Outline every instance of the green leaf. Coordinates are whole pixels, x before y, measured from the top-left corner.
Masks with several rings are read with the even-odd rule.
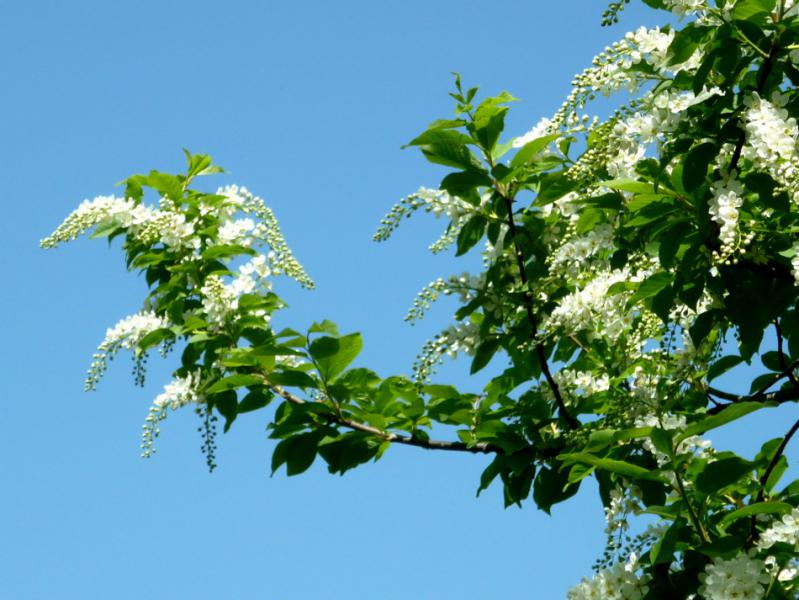
[[[467,199],[475,194],[475,190],[479,187],[491,186],[492,182],[491,178],[484,172],[472,171],[460,171],[462,172],[451,173],[444,177],[440,185],[440,189],[444,190],[451,194]]]
[[[339,331],[337,325],[333,322],[329,320],[324,320],[321,322],[314,322],[308,330],[308,333],[324,333],[328,334],[332,336],[339,336]]]
[[[723,316],[722,312],[716,309],[712,309],[698,315],[689,329],[690,336],[695,347],[698,347],[707,337],[717,323],[719,318]]]
[[[722,411],[717,414],[709,416],[697,422],[690,425],[679,435],[675,441],[677,443],[693,435],[701,434],[734,421],[750,413],[771,405],[767,403],[747,401],[745,402],[738,402],[725,407]]]
[[[567,464],[578,463],[587,464],[603,470],[609,471],[633,479],[640,479],[658,481],[663,481],[662,477],[656,473],[637,465],[619,460],[607,458],[602,458],[586,453],[564,453],[558,458]]]
[[[436,129],[431,131],[427,131],[410,142],[407,146],[418,146],[429,161],[433,163],[468,170],[477,170],[481,169],[480,163],[467,147],[473,141],[464,134],[451,130]]]
[[[562,502],[575,494],[578,490],[579,486],[575,484],[569,484],[568,480],[569,476],[569,472],[546,467],[542,467],[539,471],[533,485],[533,498],[537,506],[549,514],[553,505]]]
[[[725,527],[740,519],[762,514],[776,514],[781,515],[786,514],[792,511],[793,507],[789,504],[782,502],[759,502],[747,506],[729,513],[724,516],[720,522],[720,526]]]
[[[504,127],[505,116],[508,112],[508,108],[503,106],[499,106],[490,99],[486,99],[474,112],[474,120],[472,125],[474,132],[482,147],[490,153],[495,146]]]
[[[318,452],[327,463],[329,472],[343,474],[347,471],[374,458],[381,447],[380,441],[366,434],[358,432],[353,432],[334,438],[325,438],[319,445]]]
[[[722,357],[715,362],[708,368],[707,375],[707,380],[710,381],[720,376],[729,370],[742,363],[744,360],[741,356],[733,355],[728,355],[723,357]]]
[[[656,192],[653,184],[630,179],[618,179],[614,180],[602,181],[597,185],[615,190],[634,193],[635,194],[645,194],[649,195],[656,194]]]
[[[231,390],[227,390],[217,394],[211,395],[210,399],[213,404],[221,415],[225,418],[224,433],[229,430],[238,413],[237,396],[235,391]]]
[[[345,370],[361,351],[363,343],[360,334],[355,333],[338,338],[330,337],[321,337],[314,340],[310,345],[310,352],[318,368],[320,374],[325,381],[333,381],[338,374]]]
[[[677,31],[669,47],[667,56],[669,65],[674,65],[683,63],[691,57],[697,48],[700,41],[707,32],[707,28],[699,27],[694,23],[690,23],[682,29]]]
[[[460,231],[457,238],[457,249],[456,256],[460,256],[464,254],[477,244],[484,235],[487,222],[485,218],[481,215],[475,215],[466,223]]]
[[[644,281],[640,285],[637,290],[630,299],[628,304],[631,305],[638,301],[652,297],[656,295],[662,290],[672,283],[674,275],[668,272],[659,272],[650,276]]]
[[[175,338],[174,332],[169,328],[159,328],[149,333],[142,338],[137,345],[137,352],[143,352],[158,345],[166,340]]]
[[[601,210],[590,207],[582,209],[575,230],[578,235],[582,235],[594,229],[604,218],[604,214]]]
[[[660,428],[653,428],[653,429],[650,435],[650,439],[657,450],[670,457],[673,457],[673,443],[671,434],[667,430]]]
[[[736,20],[740,20],[744,21],[755,20],[754,17],[759,17],[764,20],[767,17],[775,10],[776,0],[738,0],[735,4],[732,13],[732,18]]]
[[[501,342],[500,338],[490,338],[487,339],[477,346],[470,370],[470,374],[475,374],[485,367],[501,346]]]
[[[273,371],[267,375],[268,381],[276,385],[304,388],[317,388],[318,386],[315,380],[305,372],[299,370],[287,369],[280,371]]]
[[[512,159],[510,164],[511,168],[516,168],[524,166],[528,164],[542,151],[550,144],[557,139],[562,134],[553,134],[534,139],[527,143],[519,149]]]
[[[724,458],[708,463],[702,471],[697,475],[695,483],[697,491],[703,494],[709,495],[714,494],[727,487],[735,483],[746,475],[754,470],[754,464],[739,457],[735,456],[734,457]]]
[[[705,181],[707,175],[708,167],[716,157],[718,152],[715,144],[711,142],[706,142],[691,149],[685,157],[683,165],[683,170],[682,179],[684,187],[688,192],[692,192],[699,188]]]
[[[668,564],[672,562],[680,531],[685,527],[686,521],[681,518],[675,521],[651,549],[649,558],[652,565],[663,564]]]
[[[545,174],[541,179],[537,200],[538,204],[547,204],[559,199],[568,193],[574,191],[577,187],[577,183],[573,180],[560,173]]]
[[[263,385],[263,378],[255,375],[240,374],[236,374],[221,379],[217,381],[204,391],[208,394],[214,394],[229,390],[233,390],[241,387],[255,385]]]
[[[275,448],[272,459],[272,475],[285,463],[287,467],[287,475],[292,476],[304,473],[313,463],[317,453],[317,448],[322,435],[318,432],[304,432],[282,440]]]
[[[260,390],[250,392],[238,403],[237,413],[241,414],[261,409],[268,405],[274,396],[271,392],[266,393]]]
[[[237,245],[217,245],[207,248],[202,254],[202,258],[206,260],[212,260],[237,256],[244,254],[248,255],[252,255],[256,254],[256,251],[248,247]]]

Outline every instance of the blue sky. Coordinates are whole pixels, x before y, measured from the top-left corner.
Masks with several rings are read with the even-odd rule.
[[[441,172],[401,146],[433,119],[450,114],[451,70],[491,94],[506,88],[522,100],[512,109],[508,131],[518,135],[559,107],[572,77],[605,45],[641,23],[656,23],[659,17],[634,5],[619,28],[599,28],[603,2],[436,0],[309,2],[236,1],[46,2],[5,3],[0,24],[4,92],[0,97],[0,163],[6,191],[6,218],[0,221],[5,285],[1,300],[6,326],[0,357],[4,376],[0,508],[0,597],[17,599],[248,598],[407,599],[561,599],[603,550],[601,507],[590,489],[548,516],[533,508],[503,510],[498,488],[473,498],[485,458],[395,448],[379,463],[336,478],[317,465],[300,478],[268,477],[272,442],[266,439],[263,414],[242,417],[219,442],[219,470],[207,474],[193,414],[175,414],[166,422],[155,459],[139,459],[139,431],[150,402],[166,381],[169,365],[153,357],[146,389],[133,388],[127,356],[117,360],[95,393],[82,392],[83,374],[107,327],[140,308],[145,282],[124,270],[121,254],[84,240],[51,253],[38,250],[38,243],[84,198],[114,192],[113,184],[135,171],[183,169],[182,147],[209,153],[231,173],[218,183],[243,183],[274,207],[288,240],[319,286],[310,294],[287,282],[281,290],[292,306],[284,321],[300,328],[316,319],[333,318],[344,331],[361,330],[367,344],[361,361],[384,374],[406,372],[422,342],[447,323],[445,306],[413,328],[401,321],[417,290],[436,277],[464,270],[474,263],[429,255],[426,248],[442,227],[424,216],[404,225],[389,244],[377,245],[369,240],[380,218],[396,200],[423,185],[436,186]],[[441,374],[468,388],[464,367],[447,367]]]

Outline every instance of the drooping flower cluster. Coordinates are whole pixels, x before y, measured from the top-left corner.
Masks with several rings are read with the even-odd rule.
[[[154,442],[160,433],[159,424],[166,419],[169,410],[176,410],[192,403],[201,403],[205,400],[198,392],[201,374],[199,372],[189,374],[184,377],[178,377],[166,385],[163,392],[157,396],[150,409],[142,429],[142,441],[141,446],[143,458],[148,458],[155,453]]]
[[[706,568],[704,573],[699,576],[702,583],[699,592],[705,600],[729,600],[733,598],[737,600],[762,600],[765,596],[766,590],[765,586],[769,583],[770,578],[766,571],[764,561],[754,558],[742,553],[735,557],[727,560],[716,558]]]
[[[475,276],[468,273],[463,273],[459,275],[453,275],[446,279],[438,278],[423,288],[414,300],[413,305],[405,316],[405,320],[412,323],[423,318],[424,314],[441,295],[448,295],[457,294],[461,303],[465,303],[475,297],[476,293],[483,288],[485,281],[484,275]]]
[[[443,236],[429,247],[432,252],[437,253],[449,247],[456,239],[460,229],[466,221],[465,217],[476,213],[478,208],[458,197],[451,195],[445,191],[421,187],[418,191],[400,200],[381,221],[378,229],[373,236],[374,241],[384,241],[388,239],[404,218],[408,218],[416,211],[421,209],[437,217],[444,216],[451,222]]]
[[[51,235],[43,239],[40,244],[44,248],[54,248],[63,242],[73,241],[97,225],[111,222],[115,222],[121,226],[130,228],[134,235],[139,230],[154,220],[158,211],[149,207],[136,203],[132,200],[111,196],[98,196],[91,200],[85,199]]]
[[[107,361],[113,358],[120,349],[135,350],[140,342],[145,336],[158,329],[169,327],[169,322],[165,319],[156,315],[153,311],[143,311],[124,318],[107,331],[104,339],[93,356],[93,360],[84,384],[87,391],[94,390],[99,380],[107,369]]]
[[[473,355],[479,340],[478,325],[471,321],[467,320],[450,326],[424,345],[413,366],[415,380],[420,383],[427,382],[435,370],[436,365],[442,364],[444,355],[454,358],[460,353],[468,355]]]
[[[736,250],[738,243],[738,231],[739,209],[743,203],[743,187],[737,180],[731,177],[730,179],[715,182],[712,187],[713,195],[709,204],[709,210],[712,220],[719,225],[719,240],[722,247],[713,254],[717,261],[726,261]]]
[[[274,254],[270,254],[271,270],[274,275],[284,274],[294,279],[304,287],[310,289],[314,288],[314,283],[297,260],[286,242],[273,211],[269,208],[261,198],[252,194],[247,188],[235,185],[231,185],[217,189],[217,194],[225,196],[233,207],[237,207],[246,214],[250,214],[259,220],[255,225],[251,219],[243,219],[236,221],[225,230],[225,235],[240,245],[260,245],[265,242]]]

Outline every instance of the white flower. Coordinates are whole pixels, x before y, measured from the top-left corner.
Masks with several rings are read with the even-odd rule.
[[[699,592],[707,600],[763,600],[766,590],[764,586],[769,583],[770,578],[766,572],[764,561],[750,557],[744,553],[732,559],[726,560],[714,558],[712,563],[707,566],[704,573],[699,576],[702,583]]]
[[[107,360],[111,359],[120,349],[135,350],[141,340],[150,333],[158,329],[169,327],[169,322],[165,319],[156,315],[153,311],[144,311],[124,318],[106,331],[105,338],[94,355],[85,383],[86,390],[92,390],[96,388],[97,383],[107,368]]]
[[[615,179],[627,179],[635,177],[635,166],[645,155],[646,147],[638,145],[631,148],[622,148],[609,160],[606,166],[608,172],[611,177]]]
[[[264,279],[272,274],[270,267],[271,258],[260,254],[255,256],[247,263],[239,268],[240,274],[250,276],[254,275],[260,279]]]
[[[791,192],[795,202],[799,197],[797,190],[797,171],[799,167],[799,154],[797,150],[797,138],[799,138],[799,127],[795,118],[789,116],[787,111],[781,107],[784,101],[784,94],[775,94],[772,102],[763,99],[755,92],[744,101],[748,108],[744,115],[745,128],[748,142],[742,153],[744,157],[754,162],[757,167],[770,173],[775,180]]]
[[[567,600],[642,600],[648,590],[647,584],[651,578],[647,575],[639,576],[636,572],[638,567],[634,554],[627,563],[616,563],[613,567],[601,570],[591,579],[584,579],[577,585],[571,588],[567,595]]]
[[[557,123],[547,118],[542,118],[532,129],[523,135],[514,139],[512,143],[512,147],[519,148],[536,139],[551,135],[557,132]]]
[[[569,333],[588,332],[589,338],[602,337],[614,344],[633,324],[633,314],[625,307],[628,295],[623,293],[609,294],[608,290],[613,284],[624,281],[640,281],[648,272],[642,271],[633,275],[626,270],[601,271],[591,280],[576,291],[561,298],[559,304],[552,312],[546,324],[546,328],[550,329],[561,326]]]
[[[664,3],[672,12],[681,17],[704,12],[709,8],[706,0],[664,0]]]
[[[164,387],[164,391],[157,396],[150,409],[142,429],[142,457],[148,458],[155,453],[154,440],[160,433],[159,425],[167,416],[167,409],[176,410],[192,403],[201,404],[205,399],[196,391],[199,386],[201,374],[198,370],[196,373],[174,379]]]
[[[799,242],[793,245],[794,255],[791,260],[792,270],[797,285],[799,285]]]
[[[96,225],[114,222],[123,227],[139,227],[152,220],[158,211],[152,209],[136,203],[132,200],[111,196],[98,196],[91,200],[84,200],[64,221],[51,235],[41,241],[41,246],[45,248],[53,248],[61,243],[74,240],[81,235]]]
[[[226,286],[221,277],[217,275],[211,275],[206,278],[205,282],[200,291],[202,296],[202,305],[210,325],[217,327],[222,326],[238,308],[238,300],[236,291],[230,287]]]
[[[587,265],[599,252],[612,246],[614,234],[612,226],[608,224],[602,224],[583,235],[576,236],[566,241],[551,254],[549,260],[551,272],[562,275],[569,278],[573,278],[586,269]]]
[[[744,189],[737,180],[732,178],[714,183],[712,187],[713,195],[709,204],[709,210],[712,220],[720,225],[719,239],[721,243],[720,257],[724,259],[733,253],[738,239],[738,227],[739,209],[743,203],[742,194]]]
[[[248,218],[226,221],[219,229],[217,240],[222,245],[235,244],[249,246],[251,242],[247,235],[255,228],[255,224],[252,219]]]
[[[649,415],[638,417],[635,421],[635,427],[658,427],[676,433],[683,431],[687,425],[685,417],[681,415],[666,414],[659,417],[655,415]],[[711,450],[711,443],[696,435],[692,435],[679,442],[675,448],[675,455],[679,456],[688,454],[697,456],[701,458],[709,458]],[[672,460],[669,456],[656,448],[649,438],[643,440],[643,446],[656,460],[660,467]]]
[[[791,513],[785,515],[779,520],[773,523],[768,529],[761,533],[758,543],[758,548],[763,549],[771,548],[775,543],[786,543],[793,546],[798,553],[799,551],[799,508],[795,508]]]

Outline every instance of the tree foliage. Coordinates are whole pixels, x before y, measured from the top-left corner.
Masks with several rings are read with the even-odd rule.
[[[799,398],[799,125],[799,69],[799,8],[784,0],[645,0],[646,4],[678,14],[680,26],[636,30],[594,58],[559,111],[520,137],[508,137],[503,124],[514,98],[507,92],[484,98],[455,77],[454,115],[436,120],[408,143],[444,172],[438,189],[422,188],[390,209],[374,237],[384,241],[413,211],[428,211],[447,220],[446,230],[430,249],[482,253],[482,272],[437,280],[420,292],[407,318],[418,319],[442,293],[460,297],[453,325],[425,345],[410,376],[384,376],[351,364],[363,348],[359,333],[342,333],[328,320],[300,329],[274,330],[270,317],[285,306],[271,284],[275,275],[288,275],[310,289],[313,284],[286,245],[271,209],[246,189],[228,185],[211,194],[192,187],[197,177],[219,172],[208,156],[187,154],[186,174],[151,173],[126,179],[124,197],[101,197],[83,203],[42,245],[50,248],[90,230],[93,237],[121,238],[128,268],[144,273],[149,289],[142,311],[110,328],[91,368],[86,388],[94,389],[110,357],[124,347],[142,361],[149,350],[181,351],[175,378],[153,404],[144,429],[143,454],[149,457],[168,411],[192,405],[202,417],[207,463],[213,468],[217,417],[227,432],[239,415],[278,403],[269,427],[276,444],[271,469],[299,475],[319,458],[336,474],[380,457],[393,444],[493,456],[478,486],[502,485],[506,506],[531,501],[545,511],[575,495],[586,477],[596,478],[607,517],[608,547],[593,576],[572,587],[569,598],[795,598],[799,589],[799,481],[782,481],[788,466],[785,451],[799,424],[787,425],[784,437],[764,441],[756,457],[712,448],[702,434]],[[470,355],[472,373],[503,364],[479,393],[433,382],[435,368],[444,356]],[[713,384],[723,374],[743,370],[755,360],[766,370],[746,390],[724,391]],[[591,118],[586,111],[595,95],[623,92],[608,119]],[[632,515],[653,515],[657,522],[635,537],[626,535]],[[617,22],[627,1],[611,4],[604,22]]]

